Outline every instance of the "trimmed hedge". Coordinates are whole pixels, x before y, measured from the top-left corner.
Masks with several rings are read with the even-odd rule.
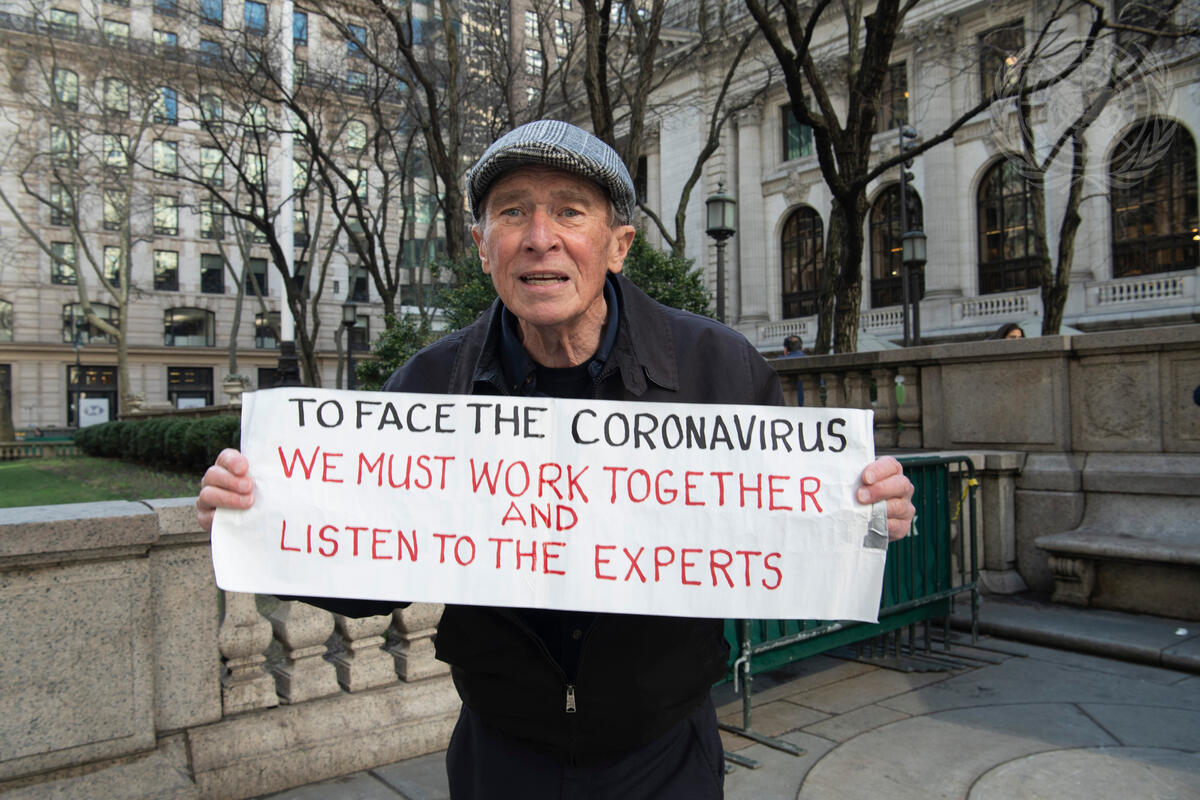
[[[79,429],[75,434],[75,441],[84,453],[99,457],[120,459],[185,473],[203,473],[223,448],[240,446],[240,419],[236,416],[213,417],[180,419],[158,418],[143,421],[119,420]]]

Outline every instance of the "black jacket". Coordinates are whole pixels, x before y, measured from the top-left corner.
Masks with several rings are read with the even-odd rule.
[[[437,658],[451,664],[453,677],[463,701],[491,725],[563,760],[589,760],[650,742],[693,709],[725,671],[728,654],[721,620],[610,614],[599,614],[585,635],[577,675],[573,686],[543,643],[512,609],[450,605],[445,608],[435,641]],[[593,396],[598,399],[701,403],[784,404],[776,373],[742,336],[713,320],[659,305],[623,277],[616,277],[620,317],[614,349],[593,383]],[[498,395],[519,394],[506,383],[499,356],[501,314],[498,300],[477,322],[426,347],[389,378],[386,391]],[[387,613],[387,604],[322,600],[321,606],[352,615]],[[569,694],[576,710],[568,714]]]

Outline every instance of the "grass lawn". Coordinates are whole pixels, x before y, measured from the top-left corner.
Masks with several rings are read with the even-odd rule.
[[[0,508],[112,500],[137,500],[157,498],[194,496],[198,490],[200,477],[156,470],[139,465],[113,460],[82,456],[45,459],[27,459],[0,463]]]

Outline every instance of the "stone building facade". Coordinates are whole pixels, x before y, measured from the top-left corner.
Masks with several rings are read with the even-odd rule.
[[[1117,95],[1087,131],[1087,167],[1064,332],[1193,322],[1200,312],[1200,244],[1197,231],[1197,139],[1200,135],[1200,66],[1195,47],[1175,45],[1152,52],[1130,89]],[[784,336],[798,333],[808,348],[816,337],[816,269],[828,240],[831,198],[817,162],[811,133],[790,116],[788,96],[776,71],[765,95],[725,125],[721,148],[706,162],[703,188],[692,193],[688,209],[687,254],[704,268],[710,288],[716,284],[716,247],[705,234],[705,201],[721,184],[738,202],[737,234],[726,244],[726,320],[764,351],[780,351]],[[1017,140],[1011,114],[985,112],[969,120],[949,139],[914,160],[907,210],[927,236],[928,261],[921,276],[920,322],[922,342],[983,339],[1005,322],[1019,322],[1028,336],[1041,333],[1042,306],[1029,235],[1030,198],[1021,161],[1010,154]],[[898,153],[901,124],[911,126],[919,143],[938,134],[980,100],[1003,61],[1027,53],[1050,7],[1036,3],[960,1],[916,6],[902,26],[882,93],[871,164]],[[669,219],[704,138],[710,108],[727,61],[722,53],[712,53],[704,68],[683,74],[662,89],[657,100],[657,134],[647,146],[648,201]],[[860,349],[887,348],[901,341],[899,169],[890,169],[869,186],[862,274]],[[1092,96],[1102,76],[1094,66],[1035,101],[1033,132],[1040,142],[1051,141]],[[1070,156],[1061,157],[1046,177],[1050,253],[1055,251],[1067,189],[1063,165]],[[832,73],[845,53],[843,28],[823,23],[816,30],[813,51]],[[763,84],[763,65],[778,66],[764,43],[740,74],[743,96]],[[1084,35],[1083,20],[1070,16],[1055,26],[1063,40]],[[845,97],[832,98],[844,110]]]

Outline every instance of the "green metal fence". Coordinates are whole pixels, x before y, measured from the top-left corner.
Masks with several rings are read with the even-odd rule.
[[[742,691],[744,706],[744,727],[728,726],[724,728],[793,753],[798,749],[784,743],[755,733],[750,726],[750,676],[841,646],[861,642],[910,626],[909,644],[911,650],[914,640],[912,626],[938,619],[948,629],[952,598],[969,592],[973,639],[976,631],[978,604],[975,508],[977,483],[970,459],[956,457],[912,457],[900,459],[915,488],[913,501],[917,514],[913,532],[906,538],[889,544],[877,623],[818,620],[726,620],[725,631],[731,646],[729,679]],[[948,647],[949,636],[942,637]]]

